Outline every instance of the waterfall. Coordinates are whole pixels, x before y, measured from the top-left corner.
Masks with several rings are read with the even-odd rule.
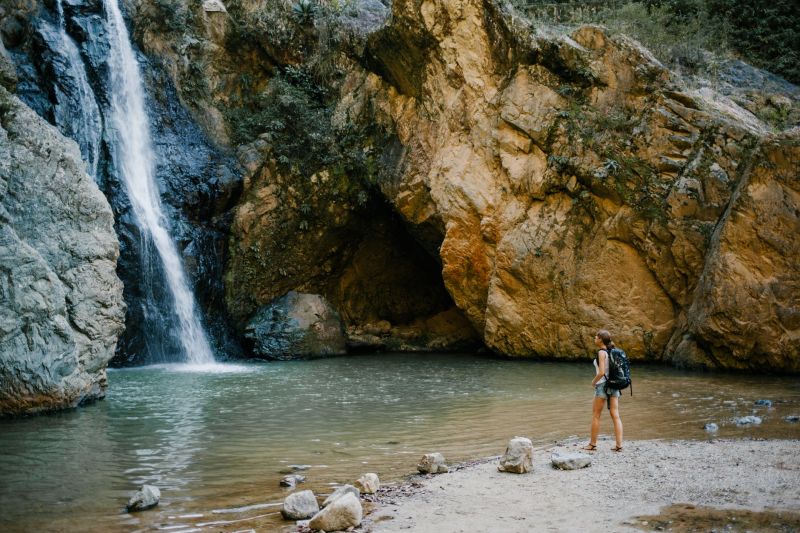
[[[73,40],[67,33],[62,0],[57,0],[57,6],[59,38],[62,45],[60,51],[63,55],[66,62],[65,72],[72,80],[75,86],[63,87],[63,98],[58,98],[59,102],[55,107],[55,121],[62,133],[76,141],[87,164],[87,171],[93,179],[97,179],[97,168],[100,151],[102,124],[100,112],[77,46]]]
[[[189,287],[178,252],[168,232],[166,219],[163,213],[155,179],[155,160],[145,108],[143,84],[128,32],[117,0],[103,0],[107,19],[110,46],[109,55],[109,84],[110,114],[107,118],[106,125],[112,146],[112,156],[128,195],[137,223],[143,234],[151,239],[162,265],[166,280],[174,302],[174,311],[177,318],[181,343],[187,362],[194,364],[212,363],[214,359],[208,340],[200,322],[194,297]],[[141,253],[147,253],[148,247],[143,245]],[[142,277],[151,274],[142,271]]]

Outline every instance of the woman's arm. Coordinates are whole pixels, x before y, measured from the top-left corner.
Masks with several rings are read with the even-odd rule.
[[[598,362],[597,373],[592,382],[592,386],[596,386],[597,382],[603,377],[605,376],[606,363],[607,353],[605,350],[600,350],[598,353]]]

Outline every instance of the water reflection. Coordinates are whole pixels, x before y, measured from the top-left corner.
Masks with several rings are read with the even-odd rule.
[[[377,471],[384,480],[407,475],[422,452],[441,451],[452,461],[500,453],[509,437],[525,434],[541,444],[588,432],[592,365],[492,360],[469,356],[411,356],[379,355],[300,362],[242,365],[234,372],[180,372],[168,366],[111,371],[108,400],[71,412],[45,417],[0,421],[0,527],[3,531],[59,529],[109,531],[207,525],[214,530],[271,528],[280,523],[271,504],[282,500],[287,493],[277,486],[283,469],[290,464],[312,464],[306,488],[325,493],[331,483],[349,481],[366,471]],[[795,378],[693,374],[655,367],[635,368],[635,397],[623,396],[621,406],[628,438],[707,438],[702,425],[711,421],[720,424],[719,436],[800,437],[800,425],[783,422],[783,416],[800,413],[800,389]],[[162,503],[153,511],[131,516],[120,512],[131,491],[143,483],[157,484],[162,490]],[[737,427],[731,419],[755,413],[765,420],[758,427]],[[772,409],[753,405],[761,398],[774,400]],[[604,416],[601,432],[610,432],[610,420]]]

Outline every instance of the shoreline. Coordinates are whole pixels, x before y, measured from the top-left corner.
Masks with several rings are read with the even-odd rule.
[[[551,452],[579,451],[585,440],[568,439],[534,449],[533,471],[524,475],[497,472],[498,455],[452,464],[450,473],[434,475],[412,474],[399,484],[385,487],[365,501],[373,502],[358,531],[395,532],[406,531],[438,533],[469,531],[625,531],[662,530],[689,531],[693,525],[729,522],[727,531],[794,531],[800,526],[800,440],[747,438],[698,441],[676,439],[627,441],[621,453],[612,452],[613,438],[606,436],[598,440],[598,451],[587,453],[593,457],[591,466],[578,470],[557,470],[550,465]]]

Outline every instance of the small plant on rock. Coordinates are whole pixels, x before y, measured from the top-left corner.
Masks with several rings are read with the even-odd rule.
[[[314,0],[299,0],[292,5],[292,15],[298,23],[305,25],[309,25],[313,23],[318,10],[318,6]]]

